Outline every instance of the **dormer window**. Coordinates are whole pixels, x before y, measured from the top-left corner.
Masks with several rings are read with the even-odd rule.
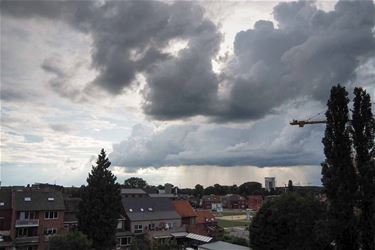
[[[27,202],[31,201],[31,197],[24,197],[24,201],[28,201]]]
[[[48,197],[48,201],[54,201],[54,197]]]

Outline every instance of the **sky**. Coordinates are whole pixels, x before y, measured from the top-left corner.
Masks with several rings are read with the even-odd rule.
[[[362,86],[375,98],[375,74],[374,1],[368,1],[149,1],[1,1],[1,96],[1,185],[23,185],[36,182],[45,182],[68,186],[84,184],[101,148],[105,149],[112,163],[111,168],[120,183],[132,176],[142,177],[150,184],[156,185],[168,182],[180,187],[192,187],[198,183],[206,186],[218,183],[224,185],[241,184],[247,181],[263,182],[265,176],[275,176],[278,186],[284,186],[290,178],[297,185],[321,185],[321,162],[325,159],[321,142],[324,132],[324,125],[316,125],[300,128],[288,125],[292,119],[323,118],[330,87],[340,82],[351,93],[355,86]]]

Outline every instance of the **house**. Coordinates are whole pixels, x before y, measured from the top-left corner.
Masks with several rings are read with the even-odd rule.
[[[121,196],[127,198],[138,198],[147,197],[148,195],[143,189],[131,188],[122,188],[121,191]]]
[[[166,183],[164,186],[164,189],[158,189],[156,193],[149,193],[149,196],[153,198],[168,198],[172,200],[176,200],[178,198],[177,191],[178,191],[177,187],[173,187],[173,185],[171,184]]]
[[[116,249],[129,249],[130,246],[134,235],[126,228],[126,217],[122,214],[118,220],[118,222],[116,230]]]
[[[18,190],[17,190],[12,193],[13,206],[10,237],[11,236],[16,248],[25,248],[33,250],[36,249],[42,250],[48,248],[49,237],[58,233],[63,232],[64,228],[64,211],[65,207],[63,197],[61,192],[57,191]]]
[[[194,233],[202,235],[204,235],[212,237],[219,237],[223,235],[224,231],[224,229],[218,225],[218,223],[215,217],[211,211],[209,210],[196,210],[197,217],[196,222],[196,229]]]
[[[0,189],[0,230],[1,232],[8,231],[10,232],[11,227],[12,209],[12,192],[10,188],[6,188],[8,189]]]
[[[173,200],[177,199],[178,197],[178,196],[172,193],[166,193],[162,191],[159,192],[161,193],[157,193],[149,194],[150,197],[155,198],[167,198]]]
[[[198,250],[251,250],[251,248],[244,246],[233,244],[221,241],[217,241],[215,242],[209,243],[198,246]]]
[[[181,220],[182,225],[195,225],[196,223],[196,219],[197,215],[196,213],[188,201],[184,200],[174,200],[176,201],[172,201],[172,204],[177,213],[181,216],[182,219]]]
[[[259,195],[252,195],[247,197],[248,205],[247,203],[248,208],[252,210],[258,212],[261,207],[263,203],[263,196]]]
[[[13,245],[12,241],[10,237],[12,218],[12,190],[9,188],[5,188],[0,189],[0,249],[13,249]]]
[[[237,194],[228,194],[224,196],[222,200],[223,204],[223,207],[229,209],[243,209],[247,208],[247,201],[244,197]]]
[[[208,209],[212,210],[214,208],[218,207],[222,207],[222,200],[221,196],[215,195],[204,195],[202,198],[202,208],[204,209]]]
[[[144,235],[150,239],[156,239],[162,237],[172,237],[169,233],[181,231],[185,231],[185,229],[181,223],[181,217],[174,208],[170,199],[166,198],[153,198],[149,197],[137,198],[126,198],[122,197],[122,204],[124,209],[125,225],[125,229],[135,235]]]

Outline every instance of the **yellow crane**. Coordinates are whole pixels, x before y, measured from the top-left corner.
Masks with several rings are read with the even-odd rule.
[[[297,120],[295,119],[290,122],[290,125],[297,125],[302,128],[303,127],[306,125],[313,124],[325,124],[326,122],[326,120],[322,119],[314,120],[312,119],[316,118],[321,115],[326,111],[324,110],[322,110],[322,111],[311,117],[307,119],[303,120]]]
[[[288,124],[293,125],[298,125],[300,127],[304,127],[305,125],[314,124],[324,124],[328,121],[322,119],[320,120],[311,120],[314,118],[324,113],[323,112],[323,111],[312,117],[305,120],[297,120],[295,119],[293,120]],[[373,105],[375,104],[375,103],[370,103]],[[351,122],[351,120],[348,121]]]
[[[290,122],[290,125],[298,125],[299,127],[303,127],[308,124],[321,124],[326,123],[326,120],[294,120]]]

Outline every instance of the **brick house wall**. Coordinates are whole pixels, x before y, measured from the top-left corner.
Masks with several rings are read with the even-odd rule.
[[[48,236],[45,235],[45,230],[49,228],[55,228],[56,230],[56,234],[59,234],[64,232],[64,211],[56,211],[57,213],[57,218],[55,219],[49,219],[45,218],[45,212],[49,212],[47,211],[41,211],[38,213],[39,223],[38,231],[39,241],[39,245],[38,250],[41,250],[48,249]]]

